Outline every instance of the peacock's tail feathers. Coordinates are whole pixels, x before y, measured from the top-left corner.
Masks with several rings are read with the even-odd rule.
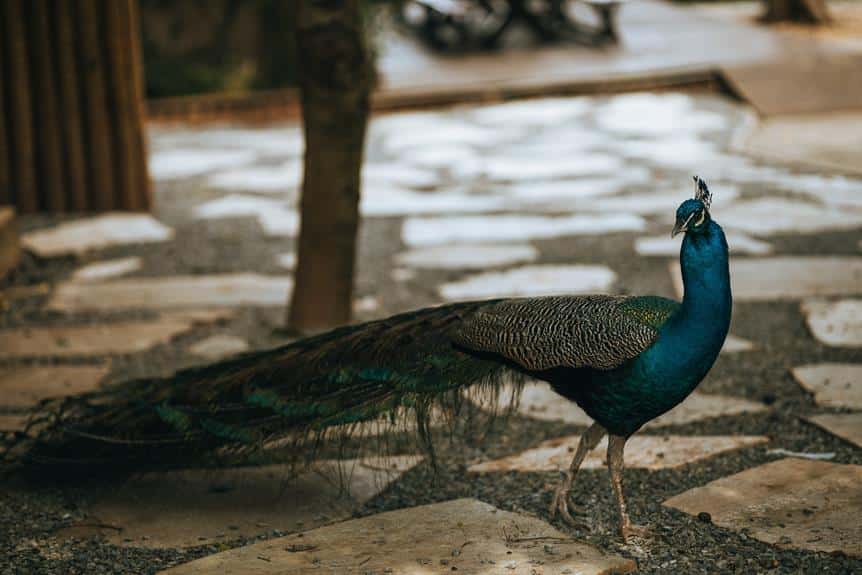
[[[429,448],[432,422],[453,425],[469,415],[473,402],[465,400],[464,389],[476,388],[471,397],[493,412],[502,384],[522,379],[519,370],[452,345],[452,329],[488,302],[470,302],[414,311],[378,321],[344,327],[272,350],[252,353],[204,367],[184,370],[169,378],[129,381],[75,397],[45,402],[34,410],[28,430],[11,441],[4,455],[7,464],[36,464],[88,468],[101,463],[119,471],[186,465],[230,457],[254,457],[281,451],[299,463],[313,459],[323,447],[354,442],[385,443],[398,432],[411,430]]]

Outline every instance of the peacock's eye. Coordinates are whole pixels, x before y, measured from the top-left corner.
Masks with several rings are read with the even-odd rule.
[[[696,226],[700,226],[704,222],[705,218],[705,212],[706,211],[702,210],[699,212],[699,216],[694,225]]]

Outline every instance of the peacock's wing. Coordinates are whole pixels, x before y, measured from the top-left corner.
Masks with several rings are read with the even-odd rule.
[[[635,297],[600,295],[582,296],[555,296],[507,300],[488,305],[461,323],[453,338],[458,345],[471,350],[498,354],[531,371],[541,371],[557,367],[588,367],[605,370],[614,368],[644,352],[658,337],[660,327],[680,305],[676,302],[661,297]]]

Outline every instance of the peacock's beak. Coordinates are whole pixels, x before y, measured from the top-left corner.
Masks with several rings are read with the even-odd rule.
[[[690,222],[695,215],[693,212],[688,218],[684,220],[678,218],[671,233],[672,238],[679,234],[679,233],[687,231]]]

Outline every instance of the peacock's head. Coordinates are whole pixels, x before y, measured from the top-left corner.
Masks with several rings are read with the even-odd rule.
[[[673,229],[671,235],[673,237],[682,232],[695,233],[701,233],[706,230],[710,221],[710,215],[709,210],[712,197],[705,182],[697,176],[694,176],[695,186],[695,197],[684,201],[677,210],[676,215],[676,221]]]

